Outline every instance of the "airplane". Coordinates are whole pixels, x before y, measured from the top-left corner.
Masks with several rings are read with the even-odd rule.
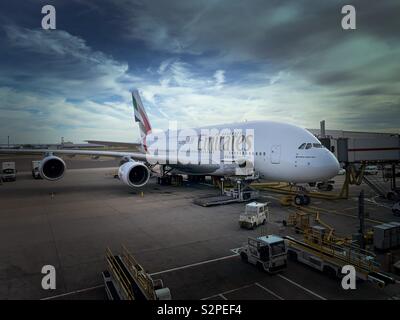
[[[193,176],[212,176],[216,177],[253,176],[272,181],[294,183],[307,183],[319,181],[327,181],[338,174],[340,166],[335,156],[310,132],[298,126],[291,124],[260,120],[190,129],[170,130],[157,133],[153,131],[148,117],[140,97],[138,90],[132,90],[132,97],[135,121],[139,124],[141,139],[141,150],[136,152],[65,149],[58,150],[36,149],[0,150],[0,153],[15,154],[44,154],[39,170],[42,178],[52,181],[59,180],[64,176],[66,169],[66,164],[58,155],[86,155],[94,157],[112,157],[121,159],[118,175],[121,181],[133,188],[139,188],[147,184],[155,166],[160,166],[161,175],[172,174],[187,174]],[[187,161],[187,157],[179,157],[182,153],[180,148],[186,144],[193,147],[186,149],[186,154],[193,161]],[[183,137],[183,141],[161,144],[160,141],[173,141],[172,137]],[[164,138],[160,138],[162,134],[166,134]]]

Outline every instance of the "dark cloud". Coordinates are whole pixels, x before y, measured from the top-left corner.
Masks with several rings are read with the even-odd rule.
[[[99,98],[106,94],[110,94],[116,88],[115,83],[119,78],[123,78],[128,68],[126,63],[117,61],[110,56],[89,47],[83,39],[72,35],[63,30],[56,30],[48,32],[39,29],[33,30],[12,25],[4,26],[5,40],[1,45],[3,49],[0,58],[3,72],[0,76],[0,85],[33,90],[39,92],[72,98],[97,96]],[[12,60],[13,64],[3,63],[8,60]]]
[[[183,50],[195,53],[201,53],[212,50],[232,55],[239,59],[244,57],[281,60],[327,49],[348,36],[341,28],[341,7],[349,3],[345,1],[270,1],[256,0],[243,2],[226,0],[201,2],[182,1],[178,0],[164,1],[145,0],[147,1],[119,1],[119,7],[125,14],[124,21],[128,22],[126,32],[133,37],[147,41],[150,45],[162,50],[170,50],[177,53]],[[398,38],[399,23],[396,14],[400,8],[400,3],[396,1],[383,1],[374,3],[358,0],[351,3],[356,7],[358,19],[358,34],[369,34],[383,38],[394,37]]]
[[[167,1],[157,1],[147,0],[118,2],[118,7],[124,17],[125,34],[133,39],[144,41],[151,49],[174,54],[191,53],[205,68],[214,67],[230,68],[237,63],[261,63],[266,73],[272,74],[283,70],[294,74],[317,86],[322,86],[335,91],[339,89],[346,91],[351,87],[362,92],[373,86],[400,84],[400,75],[398,64],[400,53],[400,43],[399,39],[400,21],[398,14],[400,10],[400,2],[393,0],[375,2],[359,0],[350,2],[355,6],[357,15],[357,30],[345,31],[341,28],[341,9],[349,1],[323,1],[315,0],[303,2],[295,1],[231,1],[225,0],[201,2],[195,2],[175,0]],[[202,54],[213,52],[212,58],[204,59]]]
[[[0,2],[0,98],[3,102],[3,119],[18,119],[15,109],[24,117],[41,108],[41,101],[71,108],[87,122],[90,113],[113,115],[119,119],[129,106],[129,89],[135,86],[143,86],[147,104],[152,106],[156,117],[164,113],[173,118],[182,116],[214,122],[217,107],[220,114],[239,117],[286,119],[311,127],[324,117],[339,129],[373,129],[398,128],[400,84],[400,66],[398,62],[400,54],[400,4],[398,0],[373,1],[357,0],[351,1],[357,12],[357,30],[345,31],[341,28],[341,7],[349,3],[343,0],[329,1],[312,0],[306,1],[258,0],[244,1],[220,0],[198,1],[170,0],[100,0],[96,1],[66,0],[47,1],[42,0],[8,1]],[[40,7],[48,3],[56,5],[58,30],[47,32],[40,29]],[[240,111],[243,104],[248,108],[245,115]],[[105,110],[101,109],[102,104],[108,105]]]
[[[399,127],[392,119],[399,117],[400,103],[400,99],[397,99],[397,101],[391,102],[377,102],[367,107],[361,102],[353,103],[348,109],[353,110],[345,116],[347,117],[340,117],[340,121],[344,124],[343,125],[354,129],[355,130],[365,130],[380,131],[378,130],[386,131],[389,129],[393,130]],[[392,127],[388,127],[391,123]]]

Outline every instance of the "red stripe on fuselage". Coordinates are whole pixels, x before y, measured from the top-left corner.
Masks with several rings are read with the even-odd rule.
[[[364,148],[352,149],[348,149],[349,152],[367,151],[389,151],[400,150],[400,147],[393,147],[389,148],[389,147],[387,148]]]

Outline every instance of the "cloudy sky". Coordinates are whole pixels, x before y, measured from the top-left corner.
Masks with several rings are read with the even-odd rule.
[[[6,143],[8,134],[15,143],[57,142],[62,136],[75,142],[91,139],[122,141],[136,141],[139,135],[134,120],[129,90],[139,87],[153,127],[166,128],[169,120],[177,120],[180,128],[240,121],[266,119],[288,122],[311,128],[319,127],[319,120],[325,119],[329,129],[400,132],[400,4],[399,0],[363,1],[235,0],[129,0],[58,0],[3,0],[0,4],[0,143]],[[344,31],[341,27],[341,8],[346,4],[354,4],[357,14],[357,30]],[[57,30],[41,30],[41,9],[47,3],[56,7]]]

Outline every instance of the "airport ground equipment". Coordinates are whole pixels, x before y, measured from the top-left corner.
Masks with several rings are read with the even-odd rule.
[[[284,237],[287,245],[288,259],[296,261],[305,264],[324,273],[333,278],[338,278],[342,275],[341,272],[343,266],[350,265],[354,267],[356,271],[356,277],[359,279],[372,282],[380,287],[395,283],[395,279],[388,275],[380,271],[380,266],[376,259],[374,253],[364,250],[357,246],[347,243],[339,243],[334,239],[328,240],[325,235],[326,231],[324,227],[320,226],[315,226],[305,231],[303,240],[299,240],[289,236]]]
[[[233,188],[228,188],[223,191],[224,195],[232,197],[233,199],[237,199],[237,202],[241,202],[250,201],[258,198],[259,194],[259,192],[258,191],[253,189],[248,186],[243,184],[238,181],[237,186]]]
[[[39,160],[34,160],[36,161],[32,161],[32,177],[35,179],[41,179],[40,170],[40,165],[41,161]]]
[[[364,195],[364,190],[361,190],[358,199],[358,211],[359,225],[359,229],[358,231],[360,236],[358,240],[359,240],[359,246],[363,249],[365,249],[365,236],[366,232],[365,221],[365,214]]]
[[[290,196],[292,196],[292,201],[297,205],[308,205],[310,202],[310,198],[333,200],[342,199],[348,199],[349,193],[349,185],[360,185],[364,176],[365,164],[362,164],[357,170],[354,165],[349,165],[346,167],[345,180],[339,193],[315,191],[310,191],[303,187],[291,184],[278,182],[260,183],[255,182],[251,184],[252,188],[259,190],[274,192]],[[332,182],[326,182],[322,183],[320,182],[315,184],[323,190],[324,189],[329,190],[328,185],[332,186]]]
[[[386,223],[374,226],[374,247],[380,250],[385,250],[395,248],[400,246],[400,222],[389,222],[391,223]]]
[[[106,251],[106,260],[107,268],[102,274],[105,286],[107,296],[109,300],[171,300],[170,290],[164,286],[161,279],[153,280],[152,278],[134,258],[128,250],[123,246],[121,255],[114,255],[109,248]]]
[[[310,203],[310,198],[333,200],[342,199],[348,199],[349,195],[349,185],[359,185],[363,182],[365,183],[380,196],[389,200],[395,200],[400,198],[400,192],[396,182],[396,174],[392,174],[381,177],[379,175],[372,175],[366,176],[365,173],[366,163],[359,164],[361,165],[347,164],[346,167],[345,180],[339,192],[338,193],[326,192],[321,192],[324,190],[331,190],[330,186],[334,185],[330,182],[319,182],[315,184],[320,191],[316,191],[308,190],[304,187],[298,186],[292,184],[275,182],[261,183],[255,182],[251,184],[251,187],[257,190],[269,191],[292,196],[292,201],[297,205],[306,205]],[[390,180],[391,184],[390,191],[384,181],[386,180]],[[395,166],[394,163],[391,167],[393,172],[395,171]]]
[[[7,181],[16,181],[16,169],[15,162],[3,162],[2,164],[1,173],[1,177],[2,181],[6,182]]]
[[[294,227],[296,233],[302,233],[306,232],[306,230],[310,229],[312,225],[316,223],[322,226],[328,231],[325,236],[328,240],[332,240],[334,237],[338,241],[343,242],[350,241],[347,239],[342,237],[342,238],[335,237],[335,229],[323,221],[320,217],[320,211],[307,207],[295,206],[296,211],[290,213],[287,222],[285,219],[283,222],[284,225]]]
[[[360,226],[358,232],[352,235],[352,237],[340,236],[336,234],[334,228],[326,223],[322,220],[320,212],[317,208],[297,206],[291,202],[286,205],[292,205],[296,210],[290,213],[287,220],[283,220],[283,225],[286,226],[293,227],[296,233],[303,233],[313,225],[317,224],[325,227],[327,231],[325,235],[328,240],[332,240],[339,244],[346,243],[356,243],[362,247],[366,245],[373,245],[373,229],[366,229],[364,225],[364,219],[374,223],[380,223],[373,220],[369,220],[363,213],[359,214],[358,218],[360,222]]]
[[[397,190],[397,187],[393,187],[393,184],[396,185],[396,177],[391,177],[390,179],[392,180],[391,187],[388,186],[385,180],[386,180],[384,176],[380,177],[376,175],[372,176],[365,176],[364,174],[363,179],[364,183],[365,183],[379,196],[386,199],[391,200],[391,201],[400,200],[400,197],[399,190]]]
[[[392,211],[395,216],[400,216],[400,201],[396,203],[395,203],[392,208]]]
[[[285,183],[275,182],[271,182],[263,183],[255,182],[250,185],[253,189],[264,191],[269,191],[283,194],[292,196],[292,201],[299,205],[308,205],[310,202],[310,196],[317,196],[316,192],[311,192],[307,190],[303,187],[291,184]],[[318,194],[322,195],[322,193],[318,193]]]
[[[242,179],[238,179],[234,184],[233,182],[233,187],[227,188],[223,187],[227,185],[226,180],[221,180],[220,187],[221,195],[217,196],[209,196],[196,199],[194,201],[195,204],[205,207],[219,205],[241,202],[246,202],[254,200],[259,197],[259,191],[252,188],[246,180]]]
[[[257,190],[273,192],[291,196],[291,201],[298,205],[309,205],[311,202],[311,198],[326,199],[331,200],[342,199],[346,199],[348,196],[348,191],[346,192],[347,186],[343,185],[341,192],[339,194],[335,194],[331,192],[322,192],[325,191],[329,191],[333,189],[332,183],[328,182],[320,183],[316,184],[321,191],[314,191],[308,190],[304,187],[287,183],[274,182],[262,183],[255,182],[251,184],[251,187]],[[348,180],[344,183],[349,183]]]
[[[367,165],[365,169],[365,170],[364,174],[367,175],[378,175],[379,172],[378,167],[379,166],[373,165]]]
[[[310,266],[327,274],[332,277],[339,277],[341,274],[341,270],[344,265],[352,265],[356,268],[357,277],[360,279],[371,281],[382,287],[395,281],[388,275],[381,273],[379,264],[376,259],[375,254],[362,248],[354,243],[366,243],[371,233],[364,230],[364,238],[360,241],[355,241],[350,238],[336,235],[333,228],[321,220],[319,212],[311,208],[296,206],[296,211],[290,214],[288,220],[283,222],[286,226],[294,226],[296,233],[303,235],[303,241],[289,236],[284,237],[287,241],[288,259],[295,260]],[[360,224],[364,222],[360,221]]]
[[[285,240],[281,237],[274,235],[268,235],[255,238],[249,237],[247,242],[239,251],[242,260],[246,262],[250,263],[265,271],[269,273],[276,273],[283,270],[287,268],[287,251],[286,244]]]
[[[269,210],[268,208],[269,202],[264,203],[256,202],[252,202],[245,205],[245,213],[240,214],[239,221],[239,225],[241,228],[254,229],[260,225],[264,225],[269,219]]]

